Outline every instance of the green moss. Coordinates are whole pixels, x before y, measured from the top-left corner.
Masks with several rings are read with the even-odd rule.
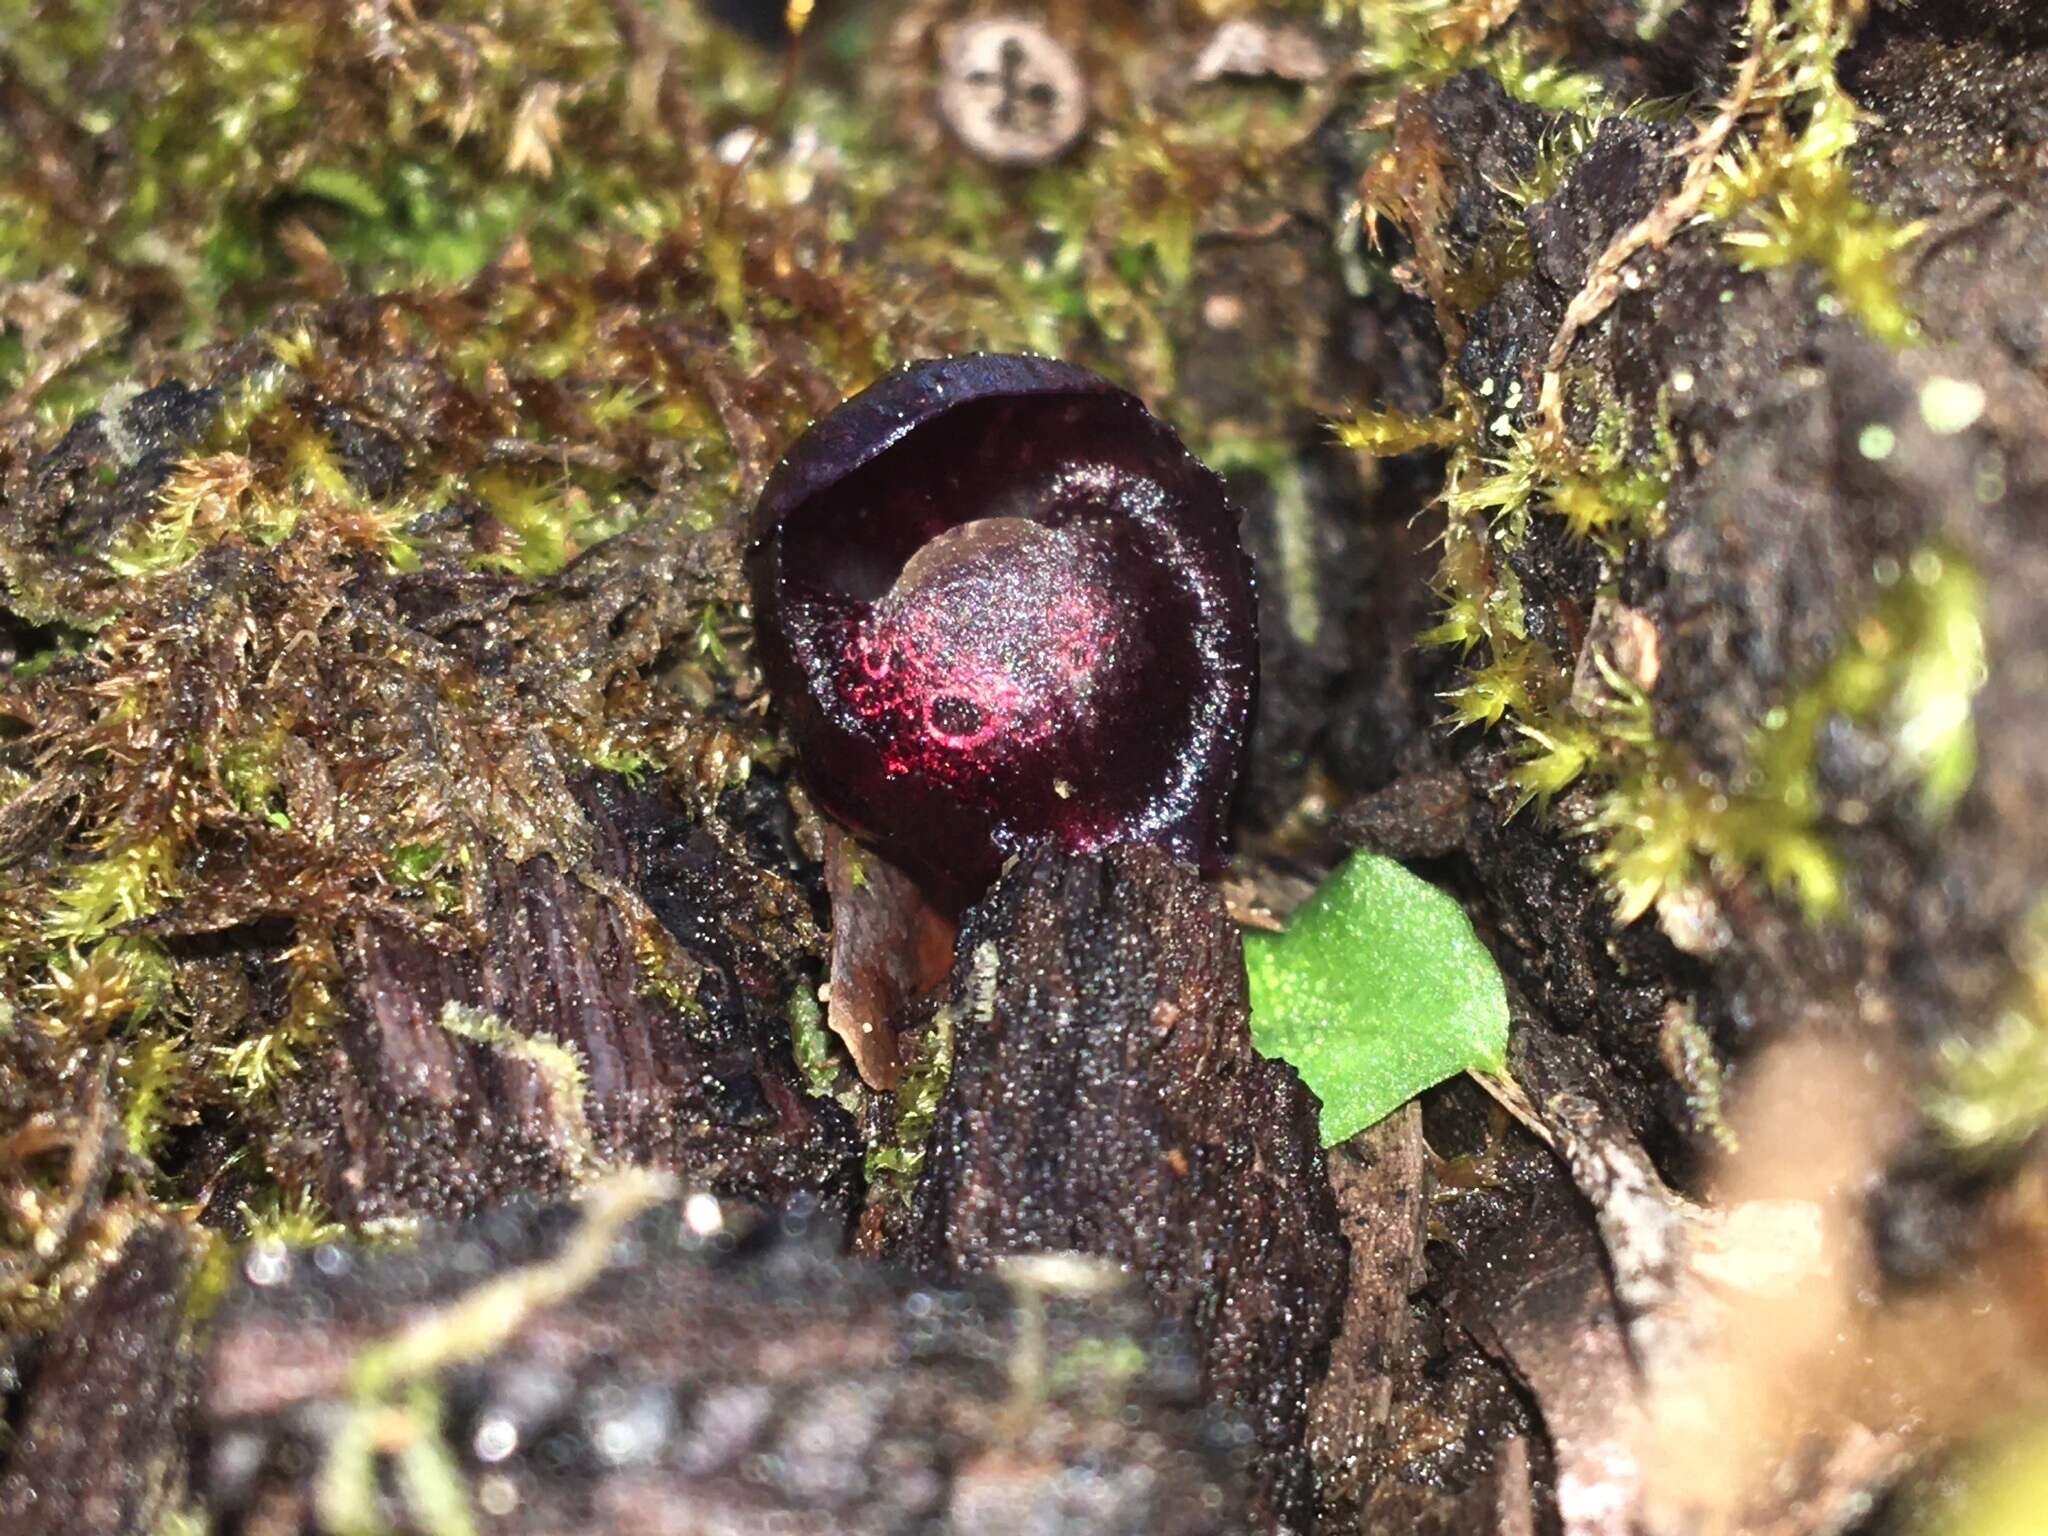
[[[1939,1060],[1939,1077],[1925,1101],[1927,1118],[1944,1143],[1961,1159],[1979,1165],[2012,1155],[2048,1124],[2048,898],[2036,903],[2015,945],[2015,981],[1990,1029],[1972,1037],[1960,1035],[1943,1043]]]
[[[218,22],[199,18],[177,29],[170,39],[174,54],[170,88],[139,100],[127,123],[138,175],[122,206],[121,222],[128,245],[149,241],[162,217],[183,197],[214,195],[220,188],[246,185],[265,176],[269,160],[298,128],[319,44],[316,26],[307,18],[285,16],[258,22]]]
[[[424,1380],[391,1397],[358,1404],[342,1420],[328,1444],[314,1494],[323,1528],[366,1536],[389,1529],[383,1514],[379,1466],[389,1456],[395,1483],[409,1526],[428,1536],[474,1536],[477,1526],[465,1477],[443,1433],[444,1406],[437,1386]]]
[[[219,320],[260,318],[306,273],[338,272],[360,288],[383,290],[468,281],[515,244],[542,270],[566,267],[599,235],[659,238],[691,216],[694,166],[662,113],[647,109],[645,82],[612,8],[591,0],[554,4],[454,0],[425,22],[406,15],[364,21],[298,0],[249,18],[198,13],[167,33],[162,57],[136,58],[111,101],[102,82],[110,14],[106,6],[8,0],[0,29],[10,63],[30,78],[75,152],[72,179],[91,179],[101,136],[120,121],[119,167],[98,181],[115,196],[85,224],[79,206],[28,180],[0,183],[0,280],[65,282],[90,266],[171,272],[184,313],[169,328],[197,340]],[[742,68],[750,53],[693,12],[663,6],[649,21],[681,42],[700,73],[697,98],[708,110],[775,77],[772,59]]]
[[[1618,923],[1632,923],[1661,901],[1686,894],[1709,873],[1730,882],[1747,870],[1755,870],[1773,890],[1792,896],[1810,920],[1837,916],[1845,901],[1839,864],[1818,825],[1816,810],[1783,792],[1728,794],[1674,749],[1660,749],[1631,765],[1605,794],[1590,825],[1606,842],[1594,861],[1613,889]]]
[[[1513,724],[1522,740],[1509,776],[1517,790],[1516,813],[1532,804],[1546,814],[1554,798],[1590,771],[1621,757],[1655,751],[1656,741],[1651,706],[1643,690],[1616,674],[1603,657],[1595,659],[1605,687],[1596,697],[1553,704]]]
[[[1423,418],[1395,412],[1358,411],[1332,420],[1332,430],[1342,445],[1372,457],[1389,457],[1430,449],[1449,449],[1469,440],[1473,424],[1452,414]]]
[[[1511,554],[1526,537],[1530,518],[1540,511],[1558,517],[1572,537],[1596,542],[1617,558],[1634,538],[1660,533],[1675,450],[1661,426],[1655,436],[1655,453],[1639,454],[1632,442],[1626,413],[1612,404],[1600,412],[1592,437],[1585,443],[1549,437],[1517,425],[1511,414],[1522,402],[1510,398],[1491,430],[1506,439],[1506,451],[1476,464],[1470,456],[1459,465],[1445,500],[1453,517],[1485,519],[1503,551]]]
[[[787,1011],[790,1023],[793,1055],[808,1090],[813,1096],[837,1101],[844,1097],[847,1087],[843,1057],[834,1048],[832,1038],[825,1027],[823,1009],[809,986],[799,986],[791,996]]]
[[[283,1081],[300,1071],[309,1055],[328,1040],[337,1013],[334,995],[339,963],[331,941],[318,935],[304,936],[286,953],[287,997],[283,1014],[274,1024],[213,1047],[210,1064],[214,1082],[230,1102],[250,1114],[264,1109]]]
[[[275,360],[252,369],[229,387],[207,434],[207,448],[213,453],[224,454],[248,448],[258,424],[278,413],[290,390],[302,381],[300,367],[316,358],[319,345],[308,331],[302,328],[268,338]]]
[[[149,517],[130,527],[108,552],[107,563],[117,574],[130,577],[154,576],[183,566],[201,551],[243,525],[262,543],[275,543],[287,536],[296,520],[296,508],[265,508],[262,515],[245,519],[244,510],[254,488],[254,466],[242,455],[225,453],[183,461],[159,495]]]
[[[1803,808],[1818,800],[1815,764],[1819,732],[1830,716],[1880,727],[1894,750],[1897,771],[1917,784],[1922,812],[1935,821],[1946,815],[1974,777],[1976,751],[1970,701],[1985,679],[1981,580],[1963,559],[1932,545],[1921,547],[1891,579],[1890,589],[1855,628],[1822,676],[1769,715],[1750,755],[1764,784],[1775,787],[1788,804]]]
[[[233,1044],[217,1048],[217,1071],[232,1093],[244,1099],[258,1099],[273,1093],[280,1081],[302,1070],[305,1052],[322,1039],[319,1030],[289,1025],[263,1030]]]
[[[349,1364],[342,1411],[313,1484],[313,1502],[323,1529],[349,1533],[384,1529],[381,1465],[388,1457],[407,1524],[431,1536],[465,1536],[476,1528],[466,1477],[444,1438],[441,1376],[452,1367],[487,1357],[538,1313],[577,1294],[610,1266],[627,1225],[669,1190],[665,1179],[634,1171],[603,1181],[590,1193],[581,1223],[554,1253],[531,1265],[493,1275],[455,1297],[411,1315],[401,1327],[365,1345]]]
[[[1482,61],[1485,44],[1505,16],[1495,0],[1326,0],[1325,15],[1349,19],[1363,37],[1356,63],[1388,94],[1418,89],[1441,81]]]
[[[531,581],[556,573],[585,549],[624,530],[638,517],[638,507],[609,490],[594,491],[564,476],[546,479],[495,471],[478,477],[470,485],[500,529],[499,547],[473,557],[472,563],[477,569],[502,571]]]
[[[112,1035],[117,1042],[112,1060],[125,1142],[137,1160],[152,1160],[170,1127],[196,1119],[197,1068],[183,1005],[178,1000],[171,960],[158,943],[141,937],[117,936],[66,949],[48,959],[44,973],[32,989],[42,1029],[68,1042],[90,1043]]]
[[[1483,67],[1516,99],[1553,112],[1572,114],[1590,125],[1605,103],[1605,88],[1595,76],[1569,69],[1556,60],[1536,53],[1526,32],[1510,32],[1484,52]]]
[[[1897,225],[1855,196],[1846,159],[1857,138],[1860,111],[1837,81],[1836,62],[1854,35],[1854,7],[1837,7],[1826,0],[1795,0],[1767,37],[1762,93],[1776,98],[1776,109],[1753,138],[1722,154],[1699,211],[1721,227],[1729,257],[1747,271],[1808,264],[1822,272],[1833,299],[1877,338],[1896,347],[1915,339],[1919,329],[1901,294],[1895,259],[1920,233],[1920,225]]]
[[[291,1248],[313,1247],[346,1236],[346,1229],[332,1218],[319,1198],[310,1188],[289,1191],[271,1189],[252,1202],[244,1202],[238,1208],[251,1244],[273,1244]]]
[[[1399,451],[1420,440],[1449,449],[1442,500],[1448,513],[1443,552],[1434,585],[1445,606],[1440,621],[1418,637],[1423,644],[1454,647],[1464,656],[1483,651],[1460,685],[1445,694],[1453,728],[1512,726],[1528,745],[1517,777],[1523,802],[1548,801],[1570,783],[1595,754],[1597,731],[1557,713],[1568,683],[1558,659],[1528,635],[1520,584],[1509,559],[1526,541],[1534,516],[1556,516],[1574,538],[1593,540],[1616,559],[1631,539],[1660,530],[1669,475],[1669,444],[1659,435],[1661,462],[1652,468],[1637,463],[1622,414],[1604,411],[1590,443],[1551,442],[1515,425],[1505,410],[1492,429],[1507,436],[1505,452],[1488,456],[1481,451],[1480,401],[1455,389],[1435,424],[1374,420],[1367,430],[1339,436],[1364,451]]]
[[[1542,133],[1533,165],[1498,189],[1524,211],[1550,197],[1561,188],[1586,151],[1591,147],[1603,117],[1598,111],[1569,113]]]
[[[1970,701],[1984,679],[1980,581],[1963,560],[1930,546],[1916,553],[1817,678],[1771,710],[1748,745],[1749,779],[1740,785],[1720,785],[1697,771],[1678,748],[1654,740],[1628,743],[1614,758],[1619,770],[1593,824],[1608,840],[1599,862],[1615,891],[1619,920],[1630,921],[1714,871],[1724,878],[1754,869],[1776,890],[1790,893],[1811,920],[1834,916],[1846,903],[1840,867],[1826,833],[1816,764],[1822,732],[1831,719],[1845,719],[1879,732],[1891,750],[1896,780],[1914,789],[1922,815],[1938,822],[1966,789],[1974,772],[1975,744]]]
[[[105,938],[116,929],[156,912],[170,897],[177,880],[178,847],[174,835],[167,831],[147,834],[120,842],[96,858],[77,867],[55,896],[43,927],[53,943],[77,945]]]
[[[0,254],[18,252],[19,276],[71,283],[87,261],[115,257],[179,275],[172,331],[193,337],[262,320],[302,289],[404,292],[485,277],[523,318],[575,318],[554,335],[503,334],[494,315],[465,337],[480,363],[556,377],[588,366],[610,338],[592,333],[587,276],[618,254],[623,278],[673,236],[697,269],[671,290],[681,352],[723,351],[747,371],[768,360],[773,325],[798,318],[815,363],[849,389],[904,355],[891,329],[905,319],[936,342],[1093,354],[1159,397],[1173,378],[1174,323],[1191,292],[1197,241],[1208,227],[1259,222],[1294,196],[1301,130],[1326,108],[1310,94],[1221,84],[1152,112],[1139,49],[1085,50],[1114,103],[1069,160],[1024,177],[947,152],[909,154],[889,105],[864,93],[898,45],[861,16],[809,38],[812,66],[781,103],[780,62],[688,6],[652,5],[622,34],[620,9],[594,0],[451,0],[427,20],[401,15],[359,25],[303,0],[288,0],[259,19],[204,17],[134,72],[129,113],[141,126],[111,187],[133,190],[103,227],[72,227],[68,210],[23,193],[16,238],[0,222]],[[95,43],[105,27],[52,20],[62,5],[26,5],[46,97],[88,143],[95,129]],[[578,513],[557,507],[486,558],[515,573],[544,568],[562,551],[552,526]],[[681,400],[687,436],[709,438],[721,414],[672,379],[655,380],[655,411]],[[734,172],[718,156],[729,132],[765,126],[770,140]],[[832,297],[829,323],[817,323],[817,287],[843,284],[865,290]],[[533,279],[560,273],[573,280],[535,305]],[[46,387],[46,403],[71,390],[61,377]],[[699,327],[706,300],[720,324]],[[121,346],[122,312],[106,311]]]
[[[113,35],[114,24],[123,7],[122,0],[67,0],[54,4],[36,0],[0,0],[0,39],[4,39],[7,58],[37,92],[45,97],[62,94],[73,70],[103,58]]]
[[[1512,770],[1517,806],[1547,808],[1568,787],[1590,778],[1602,793],[1591,827],[1604,841],[1597,860],[1615,896],[1617,921],[1628,923],[1710,876],[1728,880],[1753,871],[1816,920],[1838,913],[1846,901],[1840,868],[1825,831],[1816,765],[1820,734],[1829,718],[1841,717],[1882,732],[1925,817],[1938,822],[1968,787],[1976,760],[1969,701],[1984,679],[1980,583],[1965,563],[1933,546],[1916,552],[1820,677],[1795,692],[1760,725],[1747,746],[1750,779],[1728,786],[1701,774],[1682,750],[1657,739],[1647,698],[1602,662],[1605,693],[1573,701],[1562,661],[1529,637],[1510,558],[1528,536],[1532,517],[1555,516],[1572,537],[1594,541],[1617,561],[1633,540],[1660,533],[1676,445],[1660,419],[1648,461],[1635,450],[1622,413],[1603,410],[1588,443],[1558,442],[1517,427],[1505,411],[1492,427],[1507,438],[1506,452],[1482,457],[1477,402],[1453,394],[1443,415],[1429,422],[1370,415],[1338,422],[1340,441],[1369,454],[1445,448],[1447,529],[1436,584],[1445,604],[1442,619],[1420,638],[1475,658],[1445,699],[1452,728],[1509,728],[1521,741]]]
[[[1522,718],[1537,708],[1531,691],[1537,679],[1552,671],[1540,647],[1521,642],[1501,648],[1489,661],[1467,672],[1467,682],[1443,695],[1449,707],[1449,722],[1454,728],[1495,726],[1511,716]]]
[[[237,807],[281,830],[289,830],[292,821],[285,807],[280,765],[284,732],[276,730],[261,736],[254,736],[231,743],[218,754],[217,769],[223,786]]]
[[[922,1170],[937,1112],[953,1072],[954,1020],[949,1008],[941,1007],[921,1041],[917,1060],[906,1069],[896,1089],[890,1133],[870,1144],[864,1169],[870,1189],[907,1205]]]
[[[1469,397],[1449,386],[1444,412],[1426,421],[1368,412],[1338,423],[1339,440],[1367,454],[1444,451],[1447,525],[1435,587],[1445,607],[1422,642],[1456,649],[1467,671],[1446,698],[1452,728],[1509,728],[1519,741],[1511,774],[1517,806],[1545,809],[1582,780],[1597,790],[1601,862],[1624,922],[1703,880],[1755,873],[1817,917],[1839,910],[1846,896],[1823,823],[1814,763],[1821,725],[1839,715],[1881,731],[1928,818],[1939,819],[1967,786],[1975,757],[1967,703],[1983,670],[1973,577],[1932,550],[1915,557],[1916,578],[1885,597],[1824,674],[1786,700],[1748,743],[1750,778],[1732,786],[1709,781],[1677,747],[1658,741],[1647,698],[1610,670],[1597,696],[1573,698],[1566,663],[1530,638],[1513,561],[1538,517],[1556,517],[1571,538],[1594,543],[1617,564],[1636,540],[1660,534],[1677,448],[1662,412],[1647,434],[1611,403],[1596,401],[1589,441],[1526,429],[1518,385],[1502,399]],[[1762,127],[1715,168],[1703,212],[1722,226],[1732,254],[1749,267],[1810,263],[1823,269],[1836,302],[1895,343],[1912,330],[1893,283],[1892,257],[1913,232],[1894,227],[1853,197],[1846,165],[1857,117],[1834,72],[1859,12],[1823,0],[1793,0],[1762,15],[1755,95]],[[1370,65],[1404,81],[1427,79],[1451,58],[1490,69],[1520,95],[1567,114],[1547,132],[1533,166],[1504,192],[1521,208],[1551,196],[1593,140],[1604,105],[1590,84],[1555,75],[1518,30],[1454,0],[1407,0],[1358,10]],[[1514,261],[1513,226],[1459,260],[1445,249],[1428,166],[1390,169],[1368,199],[1407,227],[1452,344],[1488,287],[1486,266]]]
[[[1624,417],[1606,410],[1587,444],[1546,442],[1503,416],[1494,427],[1508,433],[1506,453],[1481,457],[1476,402],[1453,396],[1443,416],[1427,422],[1369,415],[1338,423],[1339,439],[1366,453],[1445,448],[1447,530],[1437,580],[1444,616],[1420,639],[1478,657],[1445,697],[1452,728],[1510,728],[1522,742],[1511,774],[1520,807],[1547,809],[1561,792],[1590,776],[1603,790],[1592,826],[1605,844],[1597,860],[1614,893],[1619,922],[1635,921],[1667,894],[1686,890],[1712,872],[1725,879],[1753,870],[1816,919],[1839,912],[1845,899],[1839,866],[1825,836],[1815,766],[1819,735],[1829,717],[1840,716],[1884,731],[1902,775],[1915,783],[1922,813],[1938,821],[1967,787],[1976,759],[1968,702],[1983,678],[1979,583],[1967,566],[1933,547],[1918,552],[1822,675],[1761,722],[1748,748],[1752,780],[1732,787],[1708,780],[1678,749],[1657,740],[1647,698],[1603,663],[1605,694],[1572,702],[1561,661],[1528,637],[1510,557],[1528,535],[1531,517],[1555,515],[1573,537],[1595,541],[1617,560],[1632,540],[1660,532],[1675,446],[1661,421],[1649,464],[1632,451]]]
[[[653,757],[638,749],[614,743],[591,747],[581,754],[584,761],[601,770],[619,775],[635,788],[640,787],[647,776],[657,766]]]
[[[188,1092],[193,1070],[187,1040],[177,1033],[161,1030],[146,1032],[126,1044],[115,1061],[121,1093],[124,1140],[133,1157],[146,1161],[153,1158],[176,1110]]]
[[[1666,424],[1660,419],[1655,435],[1655,451],[1639,459],[1630,441],[1627,416],[1618,406],[1611,405],[1600,413],[1591,441],[1539,460],[1548,510],[1560,519],[1573,538],[1598,542],[1616,559],[1636,538],[1660,535],[1677,451]]]
[[[448,854],[446,845],[438,841],[403,843],[391,850],[391,877],[401,885],[423,888],[441,867]]]
[[[79,655],[86,641],[78,632],[63,632],[56,637],[53,643],[45,644],[11,667],[10,676],[15,683],[27,683],[45,675],[61,662]],[[10,784],[4,786],[9,796],[26,785]]]
[[[170,964],[161,947],[149,939],[123,935],[80,944],[68,944],[48,957],[46,970],[32,990],[49,1026],[73,1038],[95,1039],[113,1025],[126,1020],[146,1018],[157,1010],[171,986]]]

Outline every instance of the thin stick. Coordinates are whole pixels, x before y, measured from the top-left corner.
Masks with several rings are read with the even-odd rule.
[[[721,180],[714,206],[714,222],[722,224],[733,191],[741,175],[788,105],[796,83],[804,34],[815,8],[816,0],[787,0],[784,13],[785,26],[790,35],[775,96],[752,129],[751,137],[740,154],[727,168]]]
[[[1564,437],[1562,370],[1578,334],[1605,313],[1622,291],[1621,275],[1628,262],[1646,246],[1660,250],[1693,217],[1706,194],[1714,166],[1730,134],[1748,110],[1760,80],[1768,44],[1772,0],[1750,0],[1749,49],[1733,86],[1716,114],[1683,151],[1689,163],[1678,191],[1614,239],[1596,261],[1580,291],[1574,296],[1547,353],[1539,397],[1540,428],[1555,443]]]

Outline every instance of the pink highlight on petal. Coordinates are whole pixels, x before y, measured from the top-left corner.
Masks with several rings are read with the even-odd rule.
[[[968,783],[1074,723],[1095,688],[1097,668],[1111,654],[1119,606],[1107,595],[1105,559],[1085,536],[1012,521],[996,530],[972,523],[939,540],[854,628],[847,641],[846,701],[884,748],[893,772],[921,774],[943,782]]]

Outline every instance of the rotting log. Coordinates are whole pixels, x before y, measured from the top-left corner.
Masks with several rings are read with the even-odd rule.
[[[1185,1343],[1112,1275],[1076,1264],[1074,1277],[935,1285],[840,1255],[840,1225],[813,1206],[774,1219],[701,1195],[658,1203],[659,1183],[634,1175],[598,1188],[583,1208],[512,1206],[468,1226],[430,1232],[414,1253],[256,1253],[218,1314],[198,1401],[201,1502],[224,1532],[433,1527],[453,1497],[496,1533],[773,1531],[794,1535],[1055,1529],[1083,1536],[1224,1536],[1244,1529],[1245,1458],[1228,1425],[1206,1409]]]
[[[984,1271],[1012,1254],[1073,1251],[1115,1262],[1138,1276],[1160,1311],[1191,1329],[1208,1390],[1251,1424],[1264,1517],[1305,1530],[1316,1506],[1306,1439],[1309,1390],[1323,1371],[1345,1291],[1349,1263],[1316,1134],[1313,1101],[1291,1069],[1252,1050],[1241,945],[1216,893],[1192,870],[1153,848],[1120,848],[1092,856],[1027,855],[964,920],[948,1002],[954,1062],[903,1235],[887,1252],[923,1271],[946,1275]]]

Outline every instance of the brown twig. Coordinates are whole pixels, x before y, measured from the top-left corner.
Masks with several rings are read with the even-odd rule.
[[[733,192],[745,169],[787,107],[793,95],[800,67],[803,40],[816,0],[786,0],[785,23],[790,35],[775,96],[752,128],[749,140],[721,178],[714,201],[714,221],[722,223]]]
[[[1677,191],[1611,242],[1593,265],[1584,284],[1571,301],[1547,353],[1539,397],[1539,430],[1553,442],[1564,438],[1562,371],[1571,347],[1579,333],[1605,313],[1622,291],[1622,274],[1628,262],[1645,247],[1660,250],[1694,216],[1706,194],[1716,162],[1730,134],[1750,108],[1762,73],[1768,47],[1771,0],[1751,0],[1748,28],[1749,48],[1735,81],[1712,120],[1683,149],[1688,169]]]

